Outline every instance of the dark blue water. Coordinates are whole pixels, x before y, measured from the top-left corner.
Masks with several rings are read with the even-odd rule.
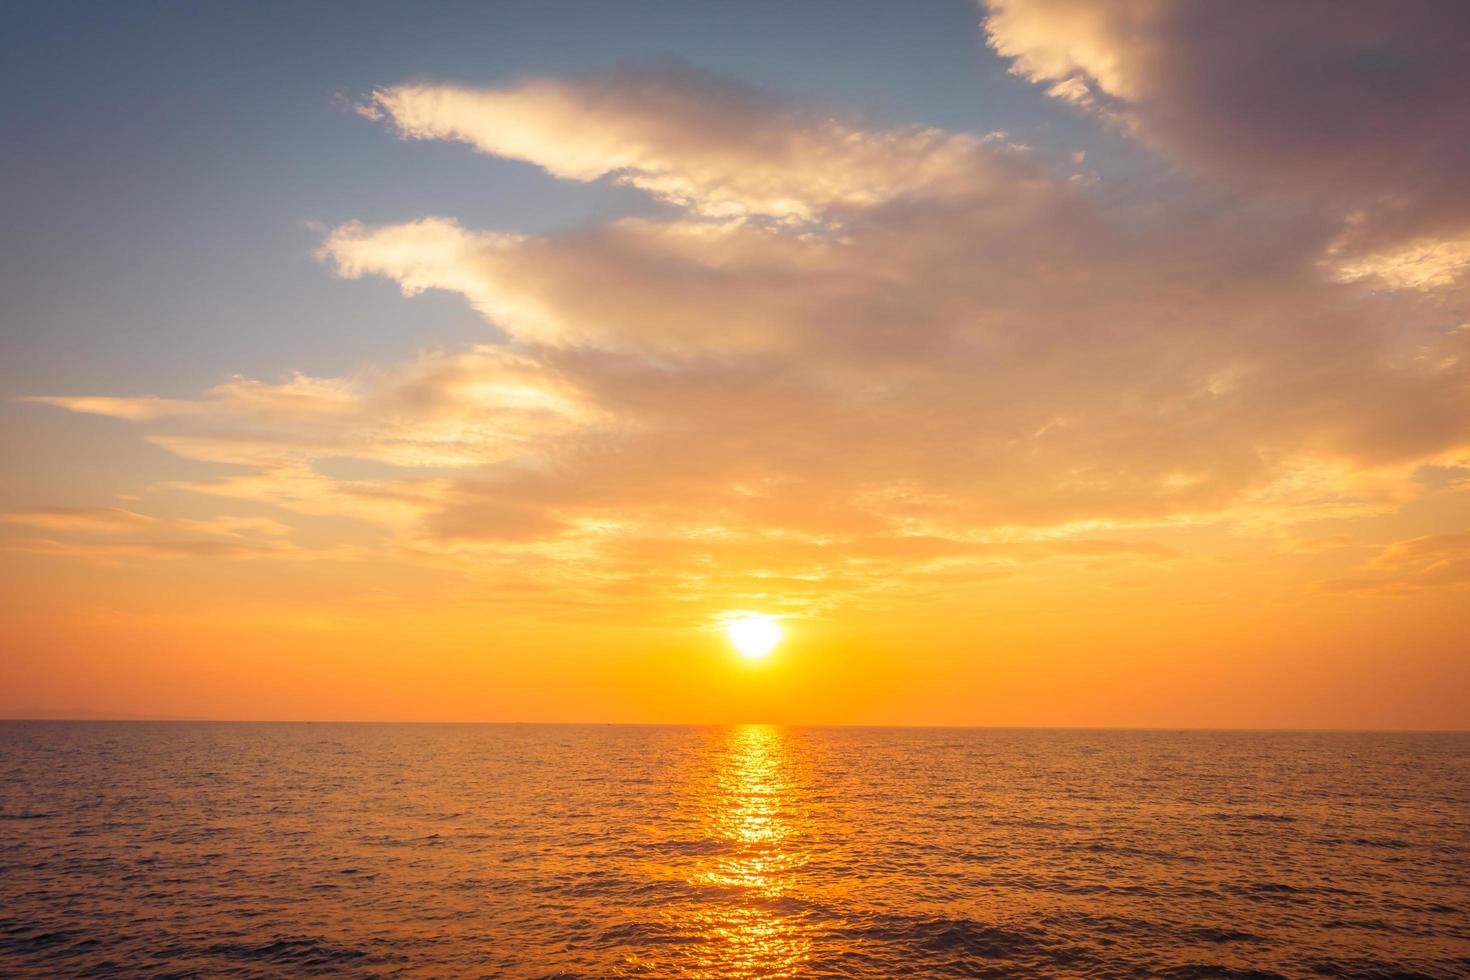
[[[550,977],[1470,976],[1470,735],[517,726],[57,723],[0,723],[0,973],[7,976],[134,975],[210,976],[379,975]]]

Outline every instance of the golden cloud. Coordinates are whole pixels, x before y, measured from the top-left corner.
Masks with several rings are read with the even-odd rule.
[[[331,378],[232,379],[191,400],[46,397],[48,404],[135,421],[171,453],[232,468],[186,488],[295,513],[352,519],[375,530],[380,554],[455,564],[497,581],[555,579],[584,601],[656,590],[683,597],[749,590],[858,596],[912,576],[974,580],[1029,563],[1142,564],[1179,558],[1148,529],[1203,525],[1256,529],[1390,511],[1415,497],[1420,467],[1463,457],[1470,445],[1467,332],[1445,329],[1438,309],[1413,295],[1372,296],[1316,274],[1319,239],[1276,215],[1154,206],[1141,227],[1134,209],[993,138],[928,130],[880,130],[673,69],[478,91],[418,85],[380,90],[368,106],[409,137],[467,141],[485,152],[531,161],[566,179],[623,179],[676,207],[673,214],[548,235],[469,228],[442,216],[374,228],[350,222],[327,235],[320,254],[342,277],[385,276],[410,295],[432,288],[460,293],[509,340]],[[1118,99],[1143,91],[1147,78],[1085,46],[1066,53]],[[1018,63],[1041,76],[1064,62],[1047,48]],[[1001,6],[991,34],[1012,30],[1019,5]]]
[[[627,70],[568,79],[535,79],[501,90],[419,84],[380,88],[358,108],[361,115],[389,121],[403,138],[459,141],[490,155],[533,163],[560,178],[582,181],[606,178],[629,184],[698,214],[718,218],[761,216],[790,221],[810,221],[832,211],[867,207],[911,195],[928,196],[966,190],[993,160],[988,138],[916,127],[884,131],[866,130],[822,112],[798,109],[762,92],[699,72],[685,64],[671,63],[657,69]]]

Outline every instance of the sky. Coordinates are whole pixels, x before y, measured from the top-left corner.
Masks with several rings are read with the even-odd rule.
[[[996,0],[990,3],[18,4],[0,44],[0,717],[1470,729],[1470,8],[1458,3]],[[773,618],[783,638],[764,660],[739,657],[724,628],[746,614]]]

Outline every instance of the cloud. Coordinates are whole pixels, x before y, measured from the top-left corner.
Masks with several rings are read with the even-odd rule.
[[[1389,3],[1360,0],[1314,0],[1296,3],[1129,0],[1100,4],[1082,0],[989,0],[984,23],[988,39],[1021,76],[1046,86],[1050,95],[1103,116],[1206,177],[1292,207],[1314,206],[1344,222],[1331,251],[1347,278],[1375,277],[1383,286],[1424,288],[1462,276],[1470,260],[1463,244],[1470,231],[1470,146],[1462,136],[1470,127],[1470,7],[1453,0]]]
[[[316,378],[296,374],[277,384],[237,377],[207,390],[198,400],[170,400],[164,413],[154,409],[160,400],[149,398],[46,397],[29,399],[85,413],[161,423],[150,439],[187,458],[256,467],[285,466],[339,455],[404,467],[462,467],[535,454],[542,439],[595,422],[596,409],[584,401],[573,383],[539,363],[500,348],[483,346],[456,352],[427,352],[411,363],[385,368],[367,368],[350,377]]]
[[[763,216],[780,220],[811,221],[828,212],[867,207],[911,195],[930,197],[963,189],[999,159],[986,138],[917,127],[879,131],[860,128],[827,112],[797,107],[754,89],[714,77],[677,62],[654,69],[627,69],[566,79],[532,79],[508,88],[480,89],[421,84],[379,88],[358,109],[365,117],[388,120],[403,138],[459,141],[490,155],[532,163],[561,178],[582,181],[606,178],[631,185],[697,214],[720,218]]]
[[[77,541],[37,538],[24,538],[9,542],[9,549],[36,555],[71,558],[107,564],[128,560],[189,559],[227,559],[231,560],[269,558],[317,559],[323,556],[317,553],[305,555],[285,544],[256,543],[200,538],[170,538],[117,541]]]
[[[107,564],[133,560],[216,558],[231,560],[265,558],[303,560],[346,554],[339,549],[315,550],[301,548],[292,538],[292,527],[268,517],[224,516],[204,520],[157,517],[115,508],[47,508],[0,514],[0,523],[50,532],[52,537],[8,536],[2,542],[7,550],[47,556],[73,558]]]
[[[1428,535],[1391,543],[1359,570],[1358,574],[1325,582],[1321,587],[1323,591],[1386,595],[1393,595],[1433,588],[1470,588],[1470,532]]]
[[[1446,329],[1440,309],[1417,291],[1376,296],[1318,274],[1322,237],[1290,214],[1150,202],[1146,208],[1049,170],[1044,160],[978,135],[873,129],[678,69],[471,91],[422,85],[381,90],[370,105],[411,137],[467,140],[486,152],[529,159],[568,179],[624,178],[674,206],[668,214],[539,236],[433,218],[375,227],[350,222],[327,234],[320,255],[342,277],[385,276],[410,296],[431,288],[463,294],[504,341],[329,377],[230,380],[191,400],[45,398],[61,407],[133,420],[166,450],[225,468],[186,489],[369,526],[383,555],[453,564],[494,581],[537,581],[573,603],[639,594],[787,593],[809,603],[878,593],[910,578],[961,584],[1041,561],[1107,567],[1175,560],[1145,529],[1209,526],[1273,532],[1308,521],[1392,512],[1422,492],[1414,474],[1470,453],[1470,332]],[[1118,97],[1145,91],[1126,58],[1109,67],[1085,54]]]
[[[190,410],[189,403],[150,396],[138,397],[109,397],[23,396],[17,400],[26,403],[49,405],[87,414],[94,414],[135,421],[149,421],[187,414]]]
[[[1339,243],[1328,247],[1329,260],[1337,260],[1336,275],[1343,282],[1367,281],[1398,289],[1434,290],[1452,286],[1470,265],[1470,235],[1456,238],[1436,239],[1430,235],[1355,255],[1351,251],[1353,239],[1350,233]],[[1348,254],[1339,260],[1339,253]]]
[[[0,522],[28,526],[55,531],[86,531],[106,533],[125,533],[156,524],[155,519],[139,513],[117,508],[74,508],[53,507],[0,514]]]

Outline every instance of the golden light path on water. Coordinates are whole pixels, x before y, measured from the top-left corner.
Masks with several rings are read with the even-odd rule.
[[[794,977],[812,956],[812,939],[781,906],[781,900],[794,886],[793,875],[807,859],[793,841],[797,831],[792,810],[795,763],[782,728],[753,724],[729,730],[715,766],[705,774],[703,823],[707,838],[715,844],[712,854],[694,867],[689,884],[726,891],[727,899],[718,905],[698,907],[684,927],[708,939],[699,948],[688,975],[698,977]]]

